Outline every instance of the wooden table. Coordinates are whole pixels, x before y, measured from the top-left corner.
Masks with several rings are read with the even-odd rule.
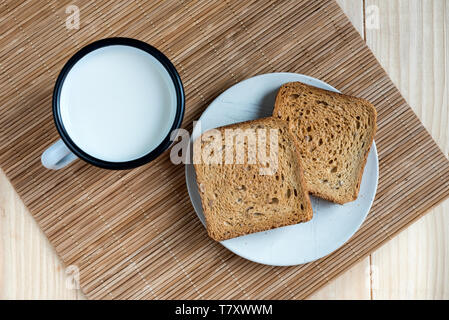
[[[448,101],[449,79],[449,4],[444,0],[337,0],[374,53],[445,154],[449,155],[449,110]],[[360,261],[349,270],[312,295],[311,299],[449,299],[449,201],[446,201],[388,243]],[[3,174],[0,170],[0,299],[85,299],[80,290],[67,288],[67,275],[53,249]]]

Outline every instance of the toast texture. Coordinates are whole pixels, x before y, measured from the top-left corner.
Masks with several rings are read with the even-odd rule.
[[[194,165],[208,233],[211,238],[217,241],[221,241],[248,234],[308,221],[312,218],[312,208],[309,195],[305,188],[305,183],[300,162],[300,156],[293,137],[289,131],[287,122],[270,117],[257,120],[240,123],[212,130],[216,133],[220,132],[220,137],[213,138],[216,149],[207,149],[207,145],[211,146],[210,130],[206,132],[194,142],[194,154],[200,152],[202,156],[222,150],[222,154],[217,157],[223,159],[216,163],[205,163],[203,158]],[[248,132],[256,132],[257,139],[265,137],[264,148],[257,147],[258,153],[263,148],[267,158],[276,157],[277,161],[262,161],[260,155],[255,157],[247,150],[254,146],[253,139],[246,137],[240,140],[234,137],[229,141],[229,132]],[[244,152],[244,157],[239,161],[237,157],[239,146]],[[270,133],[273,128],[278,133],[275,140],[271,138]],[[227,148],[232,151],[232,163],[226,161],[229,157]],[[261,174],[264,169],[269,171]]]
[[[276,98],[273,116],[288,122],[290,131],[294,136],[298,145],[307,188],[314,195],[339,204],[343,204],[357,199],[360,187],[363,172],[366,162],[377,128],[377,115],[375,107],[367,100],[312,87],[299,82],[284,84],[280,89]]]

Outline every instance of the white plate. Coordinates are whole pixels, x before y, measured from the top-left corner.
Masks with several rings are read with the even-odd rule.
[[[356,201],[342,205],[335,204],[312,196],[313,218],[310,222],[275,229],[248,235],[224,241],[220,243],[236,254],[246,259],[263,264],[279,266],[297,265],[313,261],[331,253],[343,245],[359,228],[365,219],[371,207],[376,193],[378,178],[378,158],[375,143],[373,142],[364,171],[359,195]],[[337,92],[339,91],[320,80],[304,75],[288,73],[273,73],[258,76],[245,80],[228,89],[213,101],[200,118],[201,128],[196,124],[192,134],[192,141],[206,130],[234,123],[271,116],[276,94],[281,85],[288,82],[299,81],[317,87]],[[186,181],[189,194],[194,208],[201,222],[205,223],[200,197],[196,182],[196,176],[193,166],[188,164],[186,168]]]

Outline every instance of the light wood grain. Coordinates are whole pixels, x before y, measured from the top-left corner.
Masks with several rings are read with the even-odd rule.
[[[49,243],[1,170],[0,171],[0,299],[79,299],[84,297],[79,290],[69,288],[65,285],[69,279],[66,275],[65,270],[55,252]]]
[[[368,256],[352,267],[350,269],[334,279],[308,297],[308,299],[315,300],[321,299],[336,300],[345,300],[356,299],[367,300],[371,299],[370,260]]]
[[[449,3],[445,0],[396,0],[392,1],[376,0],[367,0],[366,6],[377,6],[379,11],[379,29],[366,29],[367,43],[378,59],[445,154],[449,153],[449,111],[447,94],[449,81]],[[378,250],[372,254],[373,277],[372,281],[373,297],[377,299],[449,299],[449,202],[446,201]]]
[[[447,22],[449,15],[443,1],[435,1],[434,8],[429,11],[425,1],[413,1],[367,0],[367,5],[377,4],[382,14],[380,29],[367,31],[368,44],[381,62],[443,150],[448,155],[449,143],[448,135],[447,78]],[[445,266],[449,265],[448,240],[447,201],[374,253],[371,258],[365,258],[345,273],[315,293],[311,298],[351,299],[355,298],[368,299],[371,294],[373,298],[448,298],[448,273]],[[65,285],[66,278],[64,270],[50,245],[0,170],[0,298],[51,298],[70,299],[83,297],[77,290],[68,290]],[[355,25],[359,33],[363,34],[363,0],[340,0],[339,3]],[[420,23],[402,22],[405,18],[399,12],[406,12],[411,16],[415,15]],[[444,28],[439,28],[442,19]],[[429,68],[420,67],[421,63]],[[422,44],[416,45],[418,39]],[[409,66],[414,63],[417,67]]]

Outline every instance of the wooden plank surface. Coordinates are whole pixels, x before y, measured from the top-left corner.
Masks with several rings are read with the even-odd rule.
[[[379,14],[379,28],[366,29],[366,41],[369,46],[446,156],[449,154],[449,108],[448,104],[449,74],[449,3],[445,0],[393,0],[366,0],[366,6],[372,15],[378,10]],[[372,291],[374,299],[449,299],[449,202],[446,201],[371,255],[372,259]]]
[[[447,156],[448,150],[447,64],[447,32],[446,28],[449,15],[444,1],[432,0],[436,3],[429,6],[425,0],[411,1],[370,0],[365,3],[365,8],[374,5],[380,10],[380,29],[366,30],[368,44],[406,98]],[[446,202],[381,248],[315,293],[311,298],[448,298],[448,274],[444,268],[449,264],[449,240],[447,236],[449,223],[447,216],[448,206]],[[78,290],[67,289],[65,271],[48,242],[1,172],[0,173],[0,298],[56,298],[69,299],[82,297]],[[338,1],[362,35],[363,33],[363,1],[355,0]],[[407,15],[417,19],[404,22]]]
[[[66,275],[66,270],[62,265],[58,256],[26,208],[1,170],[0,171],[0,299],[78,299],[83,298],[83,294],[70,282],[71,272]]]

